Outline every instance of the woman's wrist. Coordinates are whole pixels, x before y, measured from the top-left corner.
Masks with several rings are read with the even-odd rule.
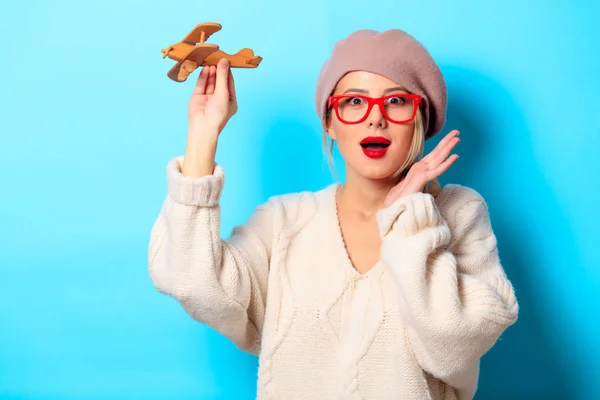
[[[221,133],[222,129],[221,124],[211,123],[203,117],[196,117],[192,116],[188,118],[188,136],[205,136],[212,137],[217,136]]]
[[[182,169],[182,173],[184,176],[197,177],[212,175],[214,171],[214,162],[218,140],[218,135],[208,134],[189,134]]]

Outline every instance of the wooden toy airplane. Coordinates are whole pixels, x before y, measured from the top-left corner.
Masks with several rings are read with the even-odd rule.
[[[200,66],[215,65],[223,58],[227,58],[230,63],[230,67],[237,68],[256,68],[263,59],[259,56],[255,56],[252,50],[248,48],[243,48],[235,54],[227,54],[220,50],[218,45],[205,43],[208,38],[217,31],[221,30],[222,26],[217,23],[200,23],[180,42],[172,45],[160,50],[163,54],[163,60],[166,56],[178,62],[169,70],[167,74],[169,78],[177,82],[182,82],[186,80],[190,73]]]

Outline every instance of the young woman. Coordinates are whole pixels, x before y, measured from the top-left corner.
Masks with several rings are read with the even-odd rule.
[[[517,320],[518,306],[514,291],[501,266],[486,204],[476,190],[453,183],[440,187],[436,179],[459,158],[451,153],[459,141],[457,130],[447,134],[433,151],[423,157],[424,140],[436,134],[445,123],[446,89],[441,72],[427,51],[413,38],[399,29],[380,32],[360,30],[337,43],[318,80],[315,101],[326,135],[337,144],[346,164],[347,178],[344,184],[334,183],[318,191],[275,196],[257,208],[247,223],[236,227],[227,241],[220,238],[220,197],[224,182],[224,168],[213,162],[219,135],[237,108],[233,78],[226,62],[201,71],[189,105],[189,128],[186,154],[167,163],[168,195],[152,231],[149,252],[150,273],[157,290],[175,298],[193,318],[219,331],[243,350],[259,355],[258,399],[471,399],[476,391],[480,358],[492,347],[503,331]]]

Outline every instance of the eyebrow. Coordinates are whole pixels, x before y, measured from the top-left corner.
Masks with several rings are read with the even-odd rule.
[[[401,91],[408,92],[404,87],[400,86],[396,86],[396,87],[389,88],[384,90],[384,93],[388,93],[397,91]],[[369,94],[368,90],[357,88],[350,88],[345,91],[344,94],[351,92]]]

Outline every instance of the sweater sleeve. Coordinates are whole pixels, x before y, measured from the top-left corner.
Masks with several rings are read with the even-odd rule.
[[[457,184],[446,199],[453,204],[445,219],[440,212],[433,196],[427,193],[418,193],[404,196],[388,207],[379,211],[377,217],[382,240],[381,255],[383,261],[390,268],[400,295],[400,309],[407,323],[406,334],[415,356],[423,370],[457,389],[461,398],[472,398],[476,389],[479,372],[479,360],[494,344],[505,329],[517,320],[518,305],[513,288],[500,263],[496,238],[493,232],[486,203],[475,190]]]
[[[274,213],[277,207],[274,198],[256,209],[246,224],[236,226],[227,240],[220,239],[220,208],[219,201],[224,182],[224,170],[217,163],[212,175],[196,178],[187,177],[181,174],[182,156],[171,160],[167,166],[168,194],[151,231],[148,255],[150,276],[157,290],[176,299],[191,317],[211,327],[230,339],[241,349],[254,354],[258,353],[265,309],[269,265],[274,228]]]

